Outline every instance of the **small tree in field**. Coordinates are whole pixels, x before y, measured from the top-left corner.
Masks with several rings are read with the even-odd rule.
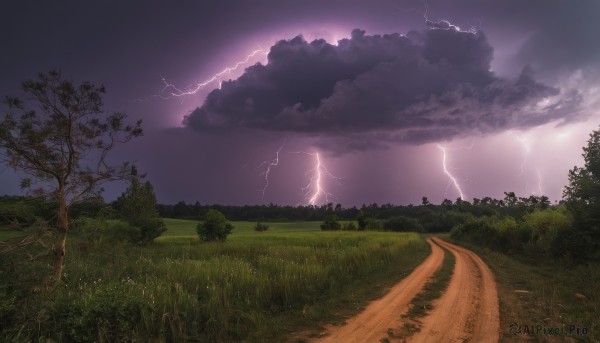
[[[335,214],[331,214],[329,215],[328,215],[320,226],[321,230],[326,231],[341,230],[342,226],[341,225],[337,220],[337,216]]]
[[[257,222],[254,228],[255,231],[260,231],[258,232],[267,231],[269,228],[270,227],[266,224],[260,223],[262,222]]]
[[[40,74],[37,80],[26,81],[21,85],[26,97],[24,101],[16,97],[6,97],[9,110],[0,123],[0,147],[4,150],[7,164],[31,177],[22,180],[21,187],[31,189],[34,195],[47,197],[58,202],[57,231],[59,240],[54,248],[55,256],[53,278],[55,282],[60,282],[65,257],[67,232],[69,228],[69,208],[74,204],[83,200],[99,197],[102,190],[99,186],[106,181],[121,179],[129,174],[130,168],[128,164],[117,166],[109,165],[107,157],[117,144],[126,142],[142,134],[141,121],[132,126],[125,123],[126,115],[122,113],[106,114],[103,110],[102,96],[106,88],[85,81],[77,85],[68,80],[63,80],[59,72],[50,72],[46,74]]]
[[[146,243],[150,242],[161,235],[166,229],[164,222],[160,217],[156,208],[157,201],[152,184],[148,181],[142,183],[136,175],[133,175],[130,186],[127,189],[115,202],[115,206],[118,210],[122,218],[130,224],[140,229],[139,242]],[[134,167],[133,173],[136,174]]]
[[[204,221],[197,224],[197,232],[201,241],[225,241],[227,237],[234,228],[226,219],[224,215],[220,212],[216,210],[210,209],[207,213]]]

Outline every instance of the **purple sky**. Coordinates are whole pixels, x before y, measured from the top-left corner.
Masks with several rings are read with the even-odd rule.
[[[230,204],[320,204],[330,201],[348,206],[366,203],[419,204],[423,195],[436,204],[446,198],[503,197],[503,191],[513,191],[521,196],[542,194],[559,201],[570,167],[582,164],[581,152],[590,132],[600,124],[600,26],[598,1],[518,0],[494,1],[470,0],[409,1],[311,0],[237,1],[182,1],[175,3],[156,1],[114,1],[15,2],[4,5],[0,16],[0,37],[4,47],[0,59],[0,95],[20,95],[19,82],[55,68],[77,81],[86,80],[106,85],[105,110],[126,112],[131,119],[144,119],[145,136],[122,147],[113,155],[114,161],[135,160],[154,185],[160,203],[179,201]],[[18,175],[3,165],[0,169],[0,194],[18,194]],[[125,189],[123,184],[107,185],[106,200],[112,200]],[[245,62],[207,83],[214,75],[239,62]],[[321,163],[320,190],[317,186],[317,152]],[[442,146],[446,152],[446,171],[455,178],[459,190],[444,169]],[[270,165],[267,188],[264,175]]]

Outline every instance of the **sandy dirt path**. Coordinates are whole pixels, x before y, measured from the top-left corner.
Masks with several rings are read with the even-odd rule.
[[[417,343],[426,342],[498,342],[500,333],[499,314],[499,305],[496,284],[492,272],[479,256],[464,248],[446,242],[438,238],[433,238],[435,242],[452,252],[456,259],[454,273],[444,294],[433,303],[434,310],[423,318],[420,332],[411,337],[408,341]]]
[[[313,342],[342,342],[346,343],[359,342],[379,342],[382,338],[387,337],[387,329],[402,326],[401,314],[407,312],[409,303],[421,290],[426,282],[441,266],[444,256],[443,250],[439,246],[428,239],[432,252],[421,265],[414,269],[412,273],[398,283],[382,298],[372,302],[358,315],[347,320],[346,324],[342,326],[329,326],[324,336]]]

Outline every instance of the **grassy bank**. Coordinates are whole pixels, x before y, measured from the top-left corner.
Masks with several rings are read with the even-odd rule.
[[[518,255],[510,256],[458,241],[452,242],[471,249],[480,255],[494,272],[498,286],[498,292],[500,300],[501,342],[525,341],[530,342],[600,342],[600,270],[600,265],[593,264],[574,266],[543,259],[526,258]],[[521,332],[514,335],[510,330],[511,323],[516,323],[521,326]],[[533,334],[525,335],[525,324]],[[581,334],[585,327],[587,334]],[[534,330],[530,330],[532,325]]]
[[[0,314],[6,319],[0,338],[9,341],[51,340],[60,341],[199,341],[203,342],[248,341],[280,341],[292,331],[324,322],[335,321],[335,317],[359,310],[365,302],[384,291],[386,287],[409,273],[429,252],[429,247],[417,234],[374,232],[323,232],[318,229],[319,222],[269,224],[271,228],[265,232],[253,232],[254,223],[234,222],[236,228],[225,243],[199,243],[195,231],[195,221],[166,220],[169,230],[151,246],[143,247],[105,242],[90,242],[73,237],[69,243],[65,272],[65,283],[53,296],[31,295],[23,299],[23,292],[6,280],[3,299],[7,304]],[[10,308],[11,296],[21,300],[18,307]]]

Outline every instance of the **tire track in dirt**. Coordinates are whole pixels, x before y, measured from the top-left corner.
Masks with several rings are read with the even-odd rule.
[[[360,314],[347,320],[344,326],[328,326],[326,334],[312,342],[341,342],[345,343],[372,342],[379,342],[381,338],[386,337],[388,329],[401,326],[402,322],[401,314],[407,312],[410,302],[421,290],[429,278],[441,267],[444,256],[443,250],[429,239],[427,241],[433,251],[414,271],[397,284],[383,297],[370,303]]]
[[[421,331],[408,339],[409,342],[419,343],[424,342],[498,342],[500,333],[499,314],[499,304],[496,285],[492,272],[479,256],[466,249],[444,241],[438,238],[432,238],[435,242],[451,252],[456,257],[454,273],[446,290],[442,296],[433,302],[433,309],[427,316],[422,319]]]

